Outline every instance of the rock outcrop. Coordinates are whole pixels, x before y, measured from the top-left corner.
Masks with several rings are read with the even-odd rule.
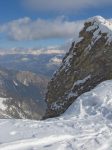
[[[97,16],[87,20],[84,24],[84,28],[80,31],[79,36],[72,44],[72,45],[69,51],[64,58],[61,66],[57,72],[56,72],[51,80],[48,85],[48,90],[46,98],[48,109],[45,117],[52,117],[57,116],[64,112],[73,102],[75,99],[83,93],[89,91],[102,81],[112,79],[112,22],[103,18],[99,16]]]

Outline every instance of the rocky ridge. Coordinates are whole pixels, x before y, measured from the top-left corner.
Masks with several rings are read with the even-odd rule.
[[[52,117],[57,116],[64,112],[74,101],[75,99],[83,93],[88,91],[92,89],[101,82],[107,80],[112,79],[112,22],[109,20],[107,20],[100,16],[96,16],[87,20],[84,24],[84,28],[80,31],[79,36],[80,37],[76,37],[69,51],[64,58],[61,66],[57,72],[56,72],[51,80],[48,85],[48,91],[46,96],[46,100],[48,107],[48,109],[45,117]]]

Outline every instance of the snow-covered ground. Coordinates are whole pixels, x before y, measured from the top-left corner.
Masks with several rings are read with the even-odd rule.
[[[105,81],[99,85],[94,89],[91,91],[84,94],[77,99],[62,116],[55,118],[49,119],[45,121],[41,121],[19,120],[0,120],[0,150],[112,150],[112,81]]]

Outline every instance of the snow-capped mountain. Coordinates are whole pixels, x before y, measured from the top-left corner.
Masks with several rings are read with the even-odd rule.
[[[83,29],[80,31],[79,36],[74,38],[75,40],[72,44],[72,45],[69,51],[64,58],[62,62],[62,64],[58,71],[55,73],[48,86],[48,90],[46,98],[46,101],[48,106],[48,110],[46,115],[47,117],[51,117],[59,115],[65,111],[74,101],[75,99],[83,93],[90,90],[100,83],[101,82],[107,80],[112,79],[112,22],[111,20],[107,20],[102,17],[98,16],[96,16],[85,21]]]
[[[37,120],[42,118],[45,113],[46,108],[45,99],[45,94],[47,89],[47,85],[49,80],[55,71],[59,66],[62,60],[63,54],[64,56],[64,51],[56,50],[25,50],[21,51],[20,49],[12,49],[14,50],[5,51],[5,52],[1,50],[0,53],[0,65],[2,68],[0,67],[0,118],[12,118],[21,119],[19,118],[35,119]]]
[[[112,24],[111,20],[106,20],[99,16],[88,19],[84,24],[84,28],[80,32],[78,37],[76,37],[69,51],[63,59],[62,64],[49,83],[48,90],[46,98],[48,109],[45,117],[51,117],[59,115],[58,117],[40,121],[23,120],[7,119],[0,119],[0,150],[112,150],[112,79]],[[38,85],[43,86],[46,80],[38,77],[37,74],[24,71],[17,71],[13,72],[1,69],[0,74],[0,107],[1,105],[0,112],[1,114],[5,113],[5,117],[12,115],[16,116],[18,115],[22,118],[27,118],[38,119],[37,117],[39,113],[37,113],[38,107],[39,105],[36,104],[37,93]],[[61,62],[60,59],[55,56],[49,61],[53,63],[56,62],[58,63]],[[15,102],[15,97],[19,99]],[[42,110],[40,106],[40,110]]]
[[[13,71],[0,68],[0,118],[6,118],[27,119],[41,119],[45,112],[46,106],[44,101],[43,101],[47,86],[48,81],[49,80],[44,77],[38,75],[34,73],[26,71]]]
[[[80,96],[69,108],[64,114],[59,117],[50,119],[43,121],[18,120],[0,120],[0,150],[112,150],[112,80],[108,81],[106,81],[97,86],[96,88]]]

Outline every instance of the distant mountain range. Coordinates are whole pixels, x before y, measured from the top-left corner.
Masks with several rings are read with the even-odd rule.
[[[46,90],[48,81],[47,78],[43,77],[31,72],[27,71],[13,71],[0,68],[0,118],[17,118],[22,119],[20,118],[35,119],[41,119],[41,118],[43,115],[46,108],[45,102],[43,100]]]
[[[45,50],[41,52],[42,51],[37,50],[31,52],[27,51],[23,52],[23,54],[20,50],[20,52],[16,51],[10,52],[10,49],[8,54],[8,52],[7,52],[3,54],[1,50],[0,55],[0,65],[8,69],[16,70],[29,71],[34,72],[38,74],[48,76],[46,77],[51,77],[52,75],[56,70],[60,64],[64,55],[64,51],[57,50],[45,51]]]
[[[5,53],[0,52],[0,66],[1,64],[0,71],[0,118],[18,118],[37,119],[35,120],[41,119],[45,112],[46,108],[45,99],[44,101],[48,82],[55,71],[56,71],[60,64],[62,60],[64,52],[59,50],[47,51],[29,52],[29,51],[22,53],[20,52],[22,51],[16,51],[10,52],[10,50]]]

